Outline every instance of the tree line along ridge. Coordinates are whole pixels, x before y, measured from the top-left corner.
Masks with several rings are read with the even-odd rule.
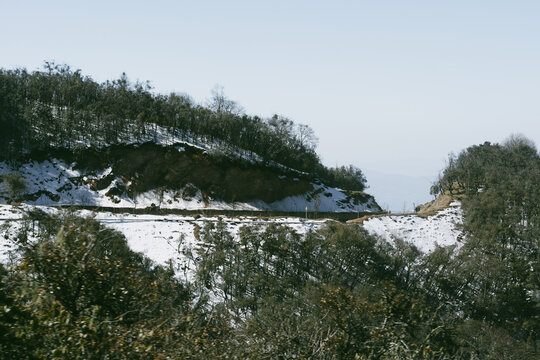
[[[98,83],[78,70],[74,71],[69,66],[46,62],[42,71],[29,72],[25,69],[0,69],[0,125],[3,130],[0,134],[0,152],[5,159],[17,159],[36,150],[63,148],[73,151],[86,147],[102,147],[157,138],[161,130],[166,129],[166,136],[196,143],[207,143],[216,145],[223,153],[258,159],[267,166],[279,164],[322,180],[328,184],[348,190],[363,191],[366,187],[366,178],[360,169],[351,165],[332,168],[324,166],[316,152],[317,138],[309,126],[295,123],[286,117],[275,115],[267,119],[245,114],[239,105],[225,96],[222,88],[216,87],[212,92],[212,97],[206,105],[196,104],[188,95],[172,93],[168,95],[154,93],[148,82],[131,82],[125,74],[114,80]]]

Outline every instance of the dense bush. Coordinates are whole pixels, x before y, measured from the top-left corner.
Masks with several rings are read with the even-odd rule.
[[[68,214],[61,217],[52,216],[39,212],[29,213],[28,222],[19,235],[21,262],[11,269],[0,268],[0,355],[6,359],[136,359],[185,357],[198,352],[201,345],[208,349],[218,348],[211,338],[218,332],[213,326],[219,319],[208,317],[203,310],[197,311],[189,287],[175,279],[171,270],[153,265],[146,259],[130,250],[122,234],[104,227],[94,220],[78,218]],[[227,331],[223,326],[219,331]]]
[[[92,359],[172,358],[259,359],[294,358],[331,359],[530,359],[538,356],[537,316],[534,310],[535,299],[529,295],[538,290],[537,279],[521,264],[523,260],[512,250],[497,263],[490,257],[502,255],[491,248],[483,256],[472,237],[457,254],[452,248],[439,248],[427,256],[402,241],[392,245],[370,236],[360,227],[331,223],[319,230],[300,235],[286,227],[277,225],[243,227],[236,238],[228,232],[224,222],[209,223],[197,232],[199,242],[190,255],[197,265],[196,276],[191,284],[181,283],[170,269],[153,265],[142,256],[129,250],[122,235],[90,219],[81,219],[69,214],[53,216],[33,211],[18,236],[20,262],[10,269],[0,265],[0,354],[6,358],[34,359],[57,358]],[[525,261],[536,270],[539,262],[529,256]]]
[[[350,165],[348,166],[344,166],[333,168],[328,168],[321,170],[324,174],[322,177],[330,182],[334,185],[343,189],[362,191],[366,188],[366,179],[362,171],[358,168],[354,166]]]
[[[329,171],[321,163],[316,151],[317,139],[311,129],[305,125],[299,125],[284,117],[275,115],[266,120],[244,114],[238,105],[225,97],[222,91],[214,90],[212,98],[206,106],[195,104],[188,96],[175,94],[165,95],[153,93],[148,83],[131,83],[125,74],[118,79],[100,84],[65,65],[46,63],[43,71],[29,72],[25,69],[8,70],[0,69],[0,153],[3,158],[12,159],[35,149],[66,148],[75,150],[84,146],[95,146],[114,145],[136,140],[156,140],[159,136],[176,137],[197,143],[202,142],[211,144],[224,153],[258,158],[268,165],[281,164],[331,181],[335,176],[335,171]],[[355,171],[353,183],[355,190],[363,190],[366,180]],[[348,186],[350,178],[344,181],[343,176],[337,176],[341,186]]]
[[[458,193],[463,195],[464,224],[463,228],[466,242],[455,260],[460,266],[453,269],[451,276],[462,280],[462,286],[453,291],[461,296],[462,309],[468,318],[480,321],[483,327],[514,344],[527,344],[537,351],[540,332],[540,320],[538,313],[540,302],[540,278],[538,274],[540,267],[540,158],[533,144],[524,137],[512,137],[503,145],[486,143],[468,148],[456,157],[451,157],[448,166],[433,189],[437,192]]]

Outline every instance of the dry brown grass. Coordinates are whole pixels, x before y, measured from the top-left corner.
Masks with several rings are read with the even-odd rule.
[[[446,193],[439,196],[439,197],[432,201],[425,204],[421,205],[419,211],[415,214],[421,217],[426,217],[434,215],[438,212],[447,208],[448,208],[451,203],[456,200],[462,200],[463,196],[450,195]]]

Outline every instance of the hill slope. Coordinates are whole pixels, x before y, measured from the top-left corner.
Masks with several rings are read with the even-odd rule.
[[[325,168],[316,152],[317,138],[309,127],[279,115],[265,119],[243,113],[239,105],[225,97],[222,91],[214,91],[208,104],[196,104],[186,95],[153,93],[149,84],[131,83],[125,74],[115,80],[99,83],[65,65],[45,63],[45,71],[28,72],[24,69],[0,70],[0,141],[0,175],[20,174],[27,183],[27,191],[4,188],[0,200],[14,200],[35,204],[69,204],[120,207],[162,207],[180,209],[237,209],[294,211],[357,212],[381,210],[372,197],[362,192],[366,186],[366,180],[361,170],[351,165],[332,168]]]
[[[25,190],[18,193],[15,200],[30,204],[51,205],[57,204],[107,207],[140,208],[256,210],[305,211],[306,206],[310,212],[378,212],[380,208],[372,196],[362,192],[341,190],[313,180],[304,173],[278,166],[272,166],[248,160],[212,154],[191,144],[178,142],[171,145],[162,145],[151,143],[112,146],[99,149],[89,148],[75,152],[64,149],[34,154],[21,163],[0,162],[0,175],[5,179],[8,174],[19,174],[27,185]],[[9,187],[5,181],[0,190],[0,201],[6,201],[10,198]]]
[[[459,228],[463,221],[463,212],[459,202],[454,201],[447,207],[428,217],[423,217],[416,215],[400,215],[373,217],[364,221],[363,226],[370,234],[382,237],[387,241],[392,243],[399,239],[414,245],[420,250],[424,252],[431,252],[438,246],[460,245],[461,230]]]

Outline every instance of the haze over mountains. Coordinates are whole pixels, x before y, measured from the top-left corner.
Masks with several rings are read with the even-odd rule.
[[[429,194],[429,190],[437,176],[436,174],[432,176],[411,176],[395,174],[388,174],[370,170],[364,169],[369,187],[367,191],[375,196],[379,204],[383,209],[392,211],[394,213],[409,212],[414,211],[415,207],[429,201],[433,200],[433,196]]]

